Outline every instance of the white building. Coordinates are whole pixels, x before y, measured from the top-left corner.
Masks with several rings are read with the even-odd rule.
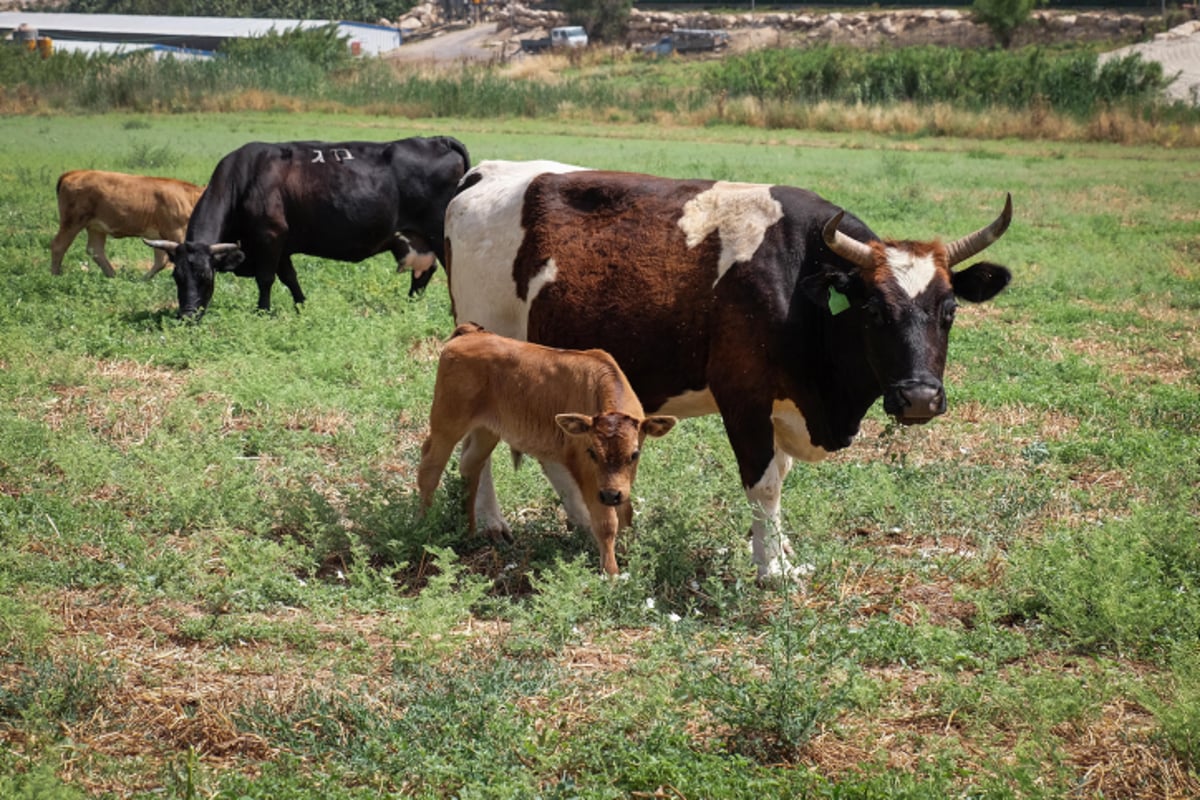
[[[23,23],[37,30],[37,36],[51,38],[55,50],[97,52],[130,51],[150,48],[160,52],[185,53],[193,57],[200,51],[210,54],[224,41],[237,38],[261,37],[271,32],[281,33],[299,28],[306,29],[335,24],[356,54],[377,55],[391,51],[401,45],[399,29],[388,26],[342,21],[289,19],[198,17],[98,14],[50,13],[12,11],[0,13],[0,38],[6,38]]]

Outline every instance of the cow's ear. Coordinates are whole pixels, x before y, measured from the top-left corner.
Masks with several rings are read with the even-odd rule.
[[[1011,280],[1011,272],[1005,267],[988,262],[978,262],[965,269],[952,273],[952,286],[956,296],[971,302],[983,302],[991,299],[1007,286]]]
[[[646,436],[653,437],[661,437],[668,433],[675,425],[677,421],[677,417],[661,415],[649,417],[643,420],[641,424],[641,430]]]
[[[846,272],[832,268],[828,268],[818,273],[804,278],[797,282],[800,289],[810,301],[819,306],[824,307],[830,305],[832,295],[846,296],[856,293],[856,287],[855,278]]]
[[[588,434],[592,427],[592,420],[590,416],[582,414],[570,413],[560,413],[555,416],[555,421],[564,432],[572,436],[578,436]]]
[[[232,271],[245,260],[245,255],[241,248],[225,252],[215,253],[211,256],[215,271],[225,272]]]

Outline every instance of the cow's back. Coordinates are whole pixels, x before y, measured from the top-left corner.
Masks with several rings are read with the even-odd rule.
[[[181,234],[203,187],[173,178],[134,175],[116,172],[93,170],[73,170],[61,175],[56,185],[60,219],[100,230],[115,237],[142,236],[157,236]]]
[[[576,413],[594,415],[614,410],[639,418],[644,416],[641,405],[614,359],[602,350],[566,351],[524,342],[486,332],[473,332],[455,336],[445,345],[439,363],[434,402],[434,407],[452,405],[455,412],[471,414],[476,423],[493,431],[518,450],[540,458],[556,458],[563,445],[563,434],[553,420],[557,413]]]

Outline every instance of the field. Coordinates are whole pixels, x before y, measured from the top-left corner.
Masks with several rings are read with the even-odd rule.
[[[636,124],[237,112],[175,115],[11,116],[0,119],[0,798],[328,798],[1185,798],[1200,794],[1200,161],[1190,149]],[[1014,282],[995,302],[959,310],[946,374],[950,413],[922,429],[894,428],[876,406],[854,446],[818,466],[794,469],[784,492],[784,523],[807,575],[801,585],[756,587],[745,538],[751,518],[718,417],[691,419],[648,446],[638,479],[636,527],[619,542],[620,580],[601,579],[592,541],[570,529],[539,469],[496,461],[497,489],[518,541],[505,549],[466,534],[459,483],[451,470],[429,517],[418,518],[414,480],[440,343],[453,329],[443,273],[416,299],[386,257],[355,265],[296,259],[308,302],[298,311],[279,287],[271,314],[255,313],[255,282],[221,275],[211,308],[199,324],[179,322],[172,279],[142,280],[151,252],[137,240],[109,242],[118,277],[106,280],[77,241],[57,278],[48,274],[56,176],[68,168],[101,168],[206,181],[219,156],[250,140],[389,138],[440,133],[458,136],[478,160],[544,158],[669,175],[805,185],[835,200],[890,238],[956,237],[992,220],[1011,191],[1016,218],[987,256],[1012,268]]]

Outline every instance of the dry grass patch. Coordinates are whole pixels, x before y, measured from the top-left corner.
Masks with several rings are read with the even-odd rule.
[[[43,406],[42,419],[51,430],[58,431],[77,420],[82,420],[87,430],[111,443],[123,452],[143,443],[154,428],[160,425],[170,405],[181,392],[182,384],[175,372],[135,361],[101,360],[93,370],[92,379],[81,385],[51,385],[55,397]]]

